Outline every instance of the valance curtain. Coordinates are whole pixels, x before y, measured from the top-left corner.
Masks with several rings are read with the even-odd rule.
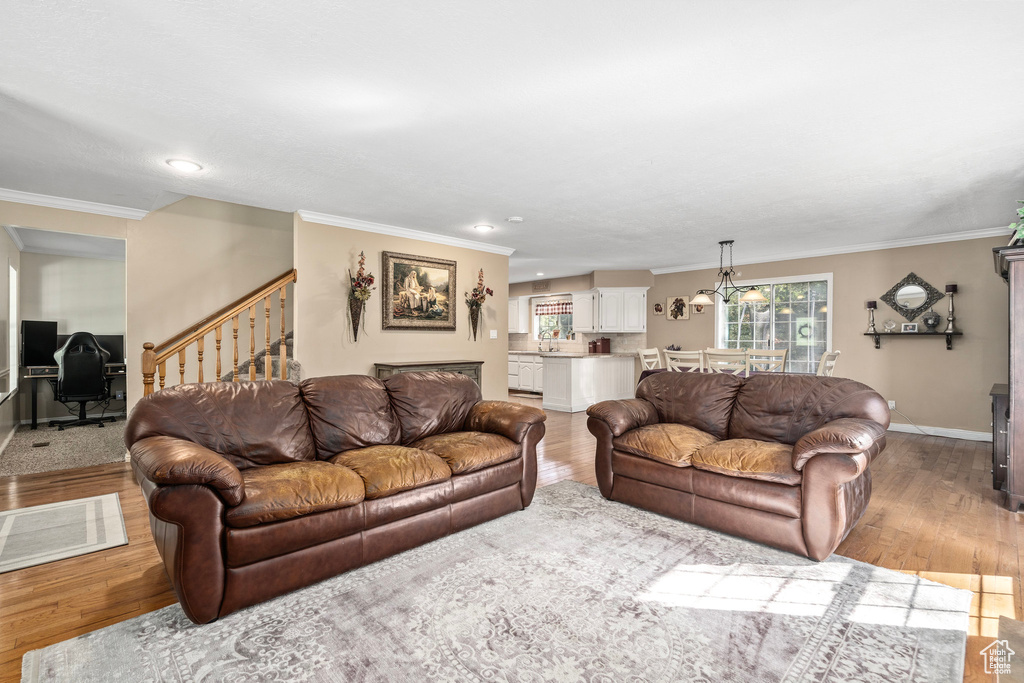
[[[560,302],[540,303],[535,306],[535,315],[561,315],[572,314],[572,301],[558,301]]]

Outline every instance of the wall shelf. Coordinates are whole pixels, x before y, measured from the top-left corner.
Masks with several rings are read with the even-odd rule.
[[[950,333],[935,331],[933,332],[925,331],[923,332],[909,333],[895,332],[877,332],[875,333],[865,332],[864,336],[874,337],[875,349],[880,349],[880,341],[882,337],[945,337],[947,350],[952,350],[953,336],[962,336],[963,332],[957,331]]]

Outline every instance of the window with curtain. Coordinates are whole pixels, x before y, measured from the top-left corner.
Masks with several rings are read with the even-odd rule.
[[[716,346],[722,348],[768,349],[788,350],[785,372],[815,373],[821,356],[831,348],[831,331],[830,318],[832,278],[831,274],[775,279],[759,282],[736,283],[745,286],[756,286],[767,299],[768,303],[752,304],[740,302],[735,295],[729,303],[718,300]]]
[[[573,325],[572,318],[572,302],[570,298],[566,300],[548,300],[536,302],[534,308],[536,338],[547,337],[543,332],[551,332],[554,337],[554,331],[558,330],[557,339],[567,339],[572,330]]]

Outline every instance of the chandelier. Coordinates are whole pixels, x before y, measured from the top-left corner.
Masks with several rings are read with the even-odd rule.
[[[712,297],[716,294],[722,297],[724,302],[729,302],[734,293],[740,292],[739,302],[755,304],[760,303],[767,303],[767,299],[755,286],[745,287],[738,287],[733,283],[732,278],[735,274],[732,261],[733,240],[724,240],[719,242],[720,248],[720,269],[718,274],[721,280],[717,287],[713,290],[707,289],[698,290],[696,294],[690,301],[690,305],[710,305],[714,303]],[[728,270],[724,266],[724,250],[728,246],[730,255]]]

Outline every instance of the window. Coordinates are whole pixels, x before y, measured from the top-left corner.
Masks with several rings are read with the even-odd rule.
[[[822,355],[831,348],[831,321],[832,275],[830,273],[788,278],[778,278],[735,283],[742,286],[756,286],[769,301],[763,304],[750,304],[739,302],[737,295],[728,303],[719,300],[716,309],[717,322],[716,346],[722,348],[768,349],[788,349],[786,372],[814,373]]]
[[[549,337],[544,332],[549,332],[554,338],[563,340],[567,339],[573,328],[572,303],[571,299],[555,300],[548,299],[535,302],[534,308],[536,339]]]

